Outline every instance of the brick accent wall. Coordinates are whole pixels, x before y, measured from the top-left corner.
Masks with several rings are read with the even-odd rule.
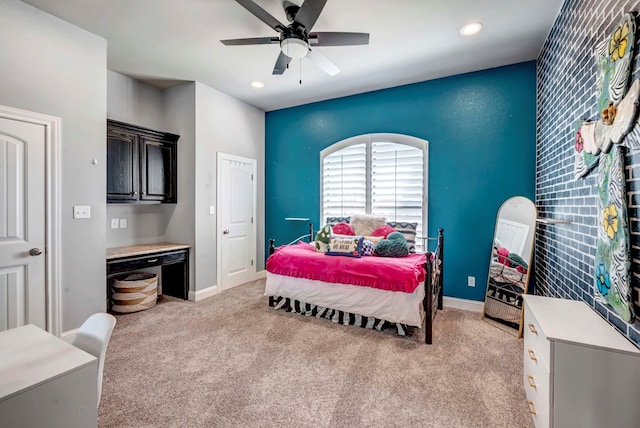
[[[537,72],[537,130],[536,203],[540,216],[568,220],[571,224],[539,224],[536,237],[535,260],[536,294],[586,301],[633,342],[640,345],[640,322],[631,325],[624,322],[605,304],[597,301],[594,281],[597,228],[601,221],[597,215],[596,170],[592,171],[585,179],[574,179],[574,162],[575,122],[584,119],[597,119],[598,113],[596,103],[596,62],[593,54],[596,44],[606,38],[624,13],[640,10],[640,1],[586,0],[566,0],[549,34],[538,59]],[[638,291],[640,287],[640,150],[633,150],[625,154],[629,222],[633,262],[631,267],[634,301],[639,302]],[[640,78],[640,57],[638,53],[638,38],[640,31],[636,30],[636,51],[632,69],[632,79]],[[640,318],[640,307],[636,306],[636,314]]]

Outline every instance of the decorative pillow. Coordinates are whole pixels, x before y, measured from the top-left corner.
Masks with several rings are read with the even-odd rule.
[[[342,223],[337,223],[332,229],[334,234],[347,235],[351,236],[355,236],[354,230],[352,228],[349,224],[341,222]]]
[[[364,236],[363,238],[366,240],[371,241],[374,245],[374,247],[377,243],[386,238],[387,237],[377,236]]]
[[[508,258],[510,262],[511,267],[517,268],[516,269],[520,272],[525,274],[528,268],[528,265],[524,259],[516,253],[509,253]]]
[[[417,228],[417,223],[403,222],[391,221],[393,222],[387,222],[387,224],[395,229],[395,231],[402,233],[406,239],[409,250],[411,253],[415,253],[415,243]]]
[[[350,217],[343,217],[338,216],[334,217],[327,217],[326,220],[326,224],[333,226],[336,224],[341,223],[350,223]]]
[[[374,230],[379,226],[385,225],[387,219],[383,217],[361,214],[353,214],[350,219],[350,224],[354,231],[355,235],[362,236],[371,235]]]
[[[510,265],[509,254],[510,254],[508,249],[504,247],[501,247],[497,249],[498,258],[498,262],[503,264],[508,267],[510,267]]]
[[[315,238],[315,250],[319,252],[325,252],[328,250],[328,246],[332,232],[332,229],[330,225],[325,225],[317,234]]]
[[[350,238],[336,238],[332,237],[330,240],[328,251],[324,254],[334,256],[343,256],[354,257],[359,258],[362,245],[363,239],[362,237]]]
[[[401,232],[394,232],[388,235],[387,239],[380,241],[375,247],[375,254],[382,257],[404,257],[408,256],[409,252],[406,239],[404,237]]]
[[[371,236],[386,238],[391,233],[395,231],[395,229],[387,224],[386,224],[376,228],[371,234]]]
[[[369,240],[365,239],[363,239],[362,246],[360,253],[363,256],[373,256],[375,251],[375,246],[373,242]]]

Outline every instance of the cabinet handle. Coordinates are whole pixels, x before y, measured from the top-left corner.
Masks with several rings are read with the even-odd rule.
[[[529,411],[531,414],[536,415],[537,413],[535,409],[534,408],[534,402],[530,400],[528,400]]]
[[[137,195],[139,193],[137,192],[133,192],[133,195]]]
[[[535,334],[537,335],[538,333],[534,325],[535,324],[529,323],[528,326],[530,331]]]
[[[159,260],[156,258],[154,259],[149,259],[148,262],[151,263],[156,262]]]
[[[534,381],[534,377],[532,375],[528,375],[527,377],[528,379],[529,385],[533,388],[537,389],[537,386]]]
[[[528,349],[528,353],[531,360],[537,361],[537,357],[536,357],[533,349]]]

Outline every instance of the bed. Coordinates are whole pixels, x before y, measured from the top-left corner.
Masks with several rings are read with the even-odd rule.
[[[415,336],[423,327],[426,343],[431,345],[433,337],[433,322],[438,309],[442,309],[443,285],[443,260],[444,248],[443,229],[439,229],[438,236],[434,238],[423,238],[427,247],[429,242],[436,242],[436,249],[432,252],[414,254],[401,258],[367,256],[359,258],[332,257],[316,252],[311,244],[301,241],[275,248],[275,239],[270,239],[269,257],[267,261],[267,277],[264,294],[269,297],[269,306],[295,313],[329,319],[336,323],[380,330],[394,330],[399,336]],[[308,235],[313,237],[313,224]]]

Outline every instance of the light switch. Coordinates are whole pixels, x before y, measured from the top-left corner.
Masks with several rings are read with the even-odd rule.
[[[90,218],[91,216],[90,210],[90,206],[74,206],[73,209],[73,218],[76,219]]]
[[[215,206],[211,205],[209,208],[209,213],[212,215],[216,214],[215,213]]]
[[[119,219],[115,218],[113,219],[111,219],[111,228],[114,229],[118,229],[119,227]]]
[[[127,228],[127,219],[120,219],[119,222],[119,227],[123,229],[126,228]]]

